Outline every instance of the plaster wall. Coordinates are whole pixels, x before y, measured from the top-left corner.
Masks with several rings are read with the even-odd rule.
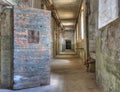
[[[89,40],[91,40],[95,42],[93,43],[90,41],[90,52],[94,50],[95,49],[92,49],[94,43],[96,44],[94,45],[96,49],[95,51],[96,53],[96,79],[98,84],[103,88],[104,92],[120,92],[119,88],[120,82],[120,63],[120,20],[119,18],[115,20],[114,19],[111,23],[105,22],[108,23],[108,24],[100,29],[99,30],[98,23],[101,21],[99,20],[98,22],[98,14],[100,13],[99,9],[99,6],[101,1],[102,2],[105,0],[100,0],[100,2],[97,0],[91,0],[90,3],[90,7],[91,13],[89,17]],[[110,0],[106,0],[106,1],[108,4],[104,7],[104,6],[100,8],[101,9],[107,7],[107,6],[111,7],[113,7],[117,5],[113,3],[112,5],[110,4],[111,2]],[[113,10],[111,16],[115,16],[113,15],[116,14],[116,10],[119,14],[119,12],[118,8],[114,8],[115,10],[114,12]],[[105,13],[112,12],[109,9],[105,11]],[[94,36],[95,38],[91,37]],[[120,4],[119,2],[118,4]],[[111,18],[110,19],[111,21]],[[93,40],[94,39],[96,40]]]

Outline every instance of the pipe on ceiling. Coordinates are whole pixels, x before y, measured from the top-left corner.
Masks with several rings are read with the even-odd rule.
[[[54,13],[54,17],[58,24],[58,25],[62,27],[63,30],[64,28],[63,23],[62,25],[59,15],[58,17],[58,13],[57,10],[55,6],[52,2],[52,0],[50,3],[50,0],[44,0],[46,1],[46,5],[47,3],[48,5],[53,13]]]
[[[83,2],[83,0],[82,0],[80,4],[80,5],[77,17],[75,18],[77,19],[75,24],[75,28],[74,29],[78,28],[77,27],[77,24],[79,19],[79,15],[81,11],[81,7]]]

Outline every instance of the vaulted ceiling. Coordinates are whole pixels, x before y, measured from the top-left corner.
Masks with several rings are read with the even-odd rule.
[[[60,17],[61,22],[67,31],[68,30],[74,30],[75,26],[75,25],[79,11],[81,2],[83,1],[81,0],[51,0],[55,7],[56,7],[58,13],[59,19]]]

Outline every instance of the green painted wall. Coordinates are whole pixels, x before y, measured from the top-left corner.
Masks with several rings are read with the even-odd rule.
[[[3,88],[12,88],[13,80],[13,73],[12,75],[13,71],[13,16],[12,18],[13,13],[12,9],[8,9],[3,12],[5,13],[2,13],[1,18],[0,26],[1,34],[1,81],[0,85],[1,84],[0,86]]]

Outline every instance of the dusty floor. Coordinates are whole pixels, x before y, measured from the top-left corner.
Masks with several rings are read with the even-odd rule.
[[[76,58],[73,58],[69,59],[57,59],[53,60],[51,67],[52,66],[51,72],[52,70],[51,77],[51,84],[48,86],[39,87],[26,89],[13,91],[11,90],[4,90],[0,89],[0,92],[102,92],[96,85],[95,81],[95,77],[93,73],[87,73],[85,69],[85,67],[81,61],[80,59]]]
[[[60,54],[66,55],[65,54],[69,55],[67,54],[71,55],[75,54],[77,53],[73,50],[66,49],[64,52],[60,52]]]

